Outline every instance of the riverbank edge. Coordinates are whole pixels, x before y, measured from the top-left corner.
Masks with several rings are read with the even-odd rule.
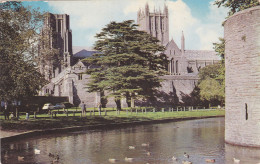
[[[209,118],[226,117],[223,115],[220,115],[216,116],[209,116],[195,117],[175,118],[162,119],[156,120],[142,121],[138,121],[123,123],[118,123],[102,124],[83,126],[75,126],[63,128],[55,128],[40,130],[27,131],[19,134],[1,138],[1,144],[8,142],[12,142],[16,140],[21,139],[37,136],[44,135],[59,133],[63,133],[79,131],[86,130],[105,129],[107,130],[110,129],[115,129],[125,127],[135,126],[139,125],[154,124],[162,123],[175,122],[189,120],[204,119]]]

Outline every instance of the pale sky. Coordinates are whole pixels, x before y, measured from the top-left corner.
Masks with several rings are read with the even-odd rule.
[[[144,9],[146,3],[149,4],[151,12],[154,10],[154,5],[156,10],[163,9],[164,4],[168,5],[169,11],[169,19],[170,39],[174,39],[178,46],[180,47],[181,33],[183,30],[185,37],[185,48],[192,50],[212,50],[212,43],[218,41],[218,37],[223,37],[223,30],[222,23],[227,15],[227,8],[217,8],[217,6],[213,4],[214,0],[88,0],[86,1],[39,1],[23,2],[27,5],[30,5],[34,7],[39,7],[43,10],[56,14],[66,14],[70,15],[70,27],[72,31],[73,41],[73,46],[81,46],[92,47],[96,39],[95,34],[100,32],[103,27],[112,21],[119,22],[125,20],[137,20],[137,12],[140,8]]]

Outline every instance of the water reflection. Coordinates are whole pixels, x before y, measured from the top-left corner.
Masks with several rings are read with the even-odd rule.
[[[224,118],[212,118],[208,119],[186,121],[152,125],[138,126],[130,128],[111,130],[104,130],[76,132],[67,134],[59,134],[52,136],[47,135],[23,140],[8,144],[2,144],[1,155],[1,159],[2,163],[39,163],[43,164],[52,162],[53,158],[49,156],[49,153],[56,154],[60,157],[59,163],[69,164],[73,163],[78,164],[84,163],[97,164],[107,164],[109,158],[119,159],[118,163],[128,163],[123,160],[127,157],[135,158],[133,163],[157,163],[164,164],[173,163],[175,162],[171,159],[173,155],[179,159],[176,163],[181,163],[182,160],[188,160],[194,163],[206,163],[204,159],[216,159],[216,163],[222,164],[225,163],[233,163],[233,157],[241,158],[241,163],[255,163],[260,162],[260,149],[238,147],[224,144]],[[34,148],[40,149],[42,154],[34,155]],[[186,151],[190,156],[189,160],[182,155]],[[18,156],[25,156],[24,161],[18,161]],[[149,147],[141,145],[143,143],[149,143]],[[135,146],[135,149],[129,149],[129,145]],[[147,155],[147,152],[151,152],[151,155]]]

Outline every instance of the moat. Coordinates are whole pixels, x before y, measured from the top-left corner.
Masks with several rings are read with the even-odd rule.
[[[204,159],[215,159],[218,164],[228,163],[233,163],[233,158],[239,158],[241,163],[251,164],[260,162],[260,148],[248,148],[229,145],[224,143],[224,129],[225,123],[224,118],[210,118],[204,119],[158,124],[138,126],[126,128],[107,130],[99,130],[85,131],[62,134],[40,136],[26,139],[10,143],[2,143],[1,158],[2,163],[39,163],[44,164],[50,163],[55,159],[48,154],[50,153],[59,156],[59,163],[69,164],[74,163],[81,164],[85,163],[92,164],[104,164],[109,163],[108,158],[118,159],[117,163],[127,163],[124,159],[128,157],[134,158],[132,163],[142,164],[145,163],[158,163],[162,164],[173,163],[180,163],[184,160],[188,160],[196,164],[206,163]],[[34,149],[39,149],[41,154],[35,154]],[[24,157],[24,161],[18,161],[18,156]],[[189,158],[184,157],[184,152],[189,153]],[[173,155],[178,159],[176,162],[172,160]],[[149,143],[149,146],[142,146],[143,143]],[[129,149],[129,146],[134,146],[136,149]]]

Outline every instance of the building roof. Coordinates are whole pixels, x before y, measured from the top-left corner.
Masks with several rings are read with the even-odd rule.
[[[83,59],[91,56],[96,53],[100,53],[97,51],[92,50],[92,48],[88,47],[87,47],[73,46],[73,57]]]
[[[206,50],[185,50],[185,57],[189,60],[221,60],[221,57],[217,55],[218,54],[214,51]]]

